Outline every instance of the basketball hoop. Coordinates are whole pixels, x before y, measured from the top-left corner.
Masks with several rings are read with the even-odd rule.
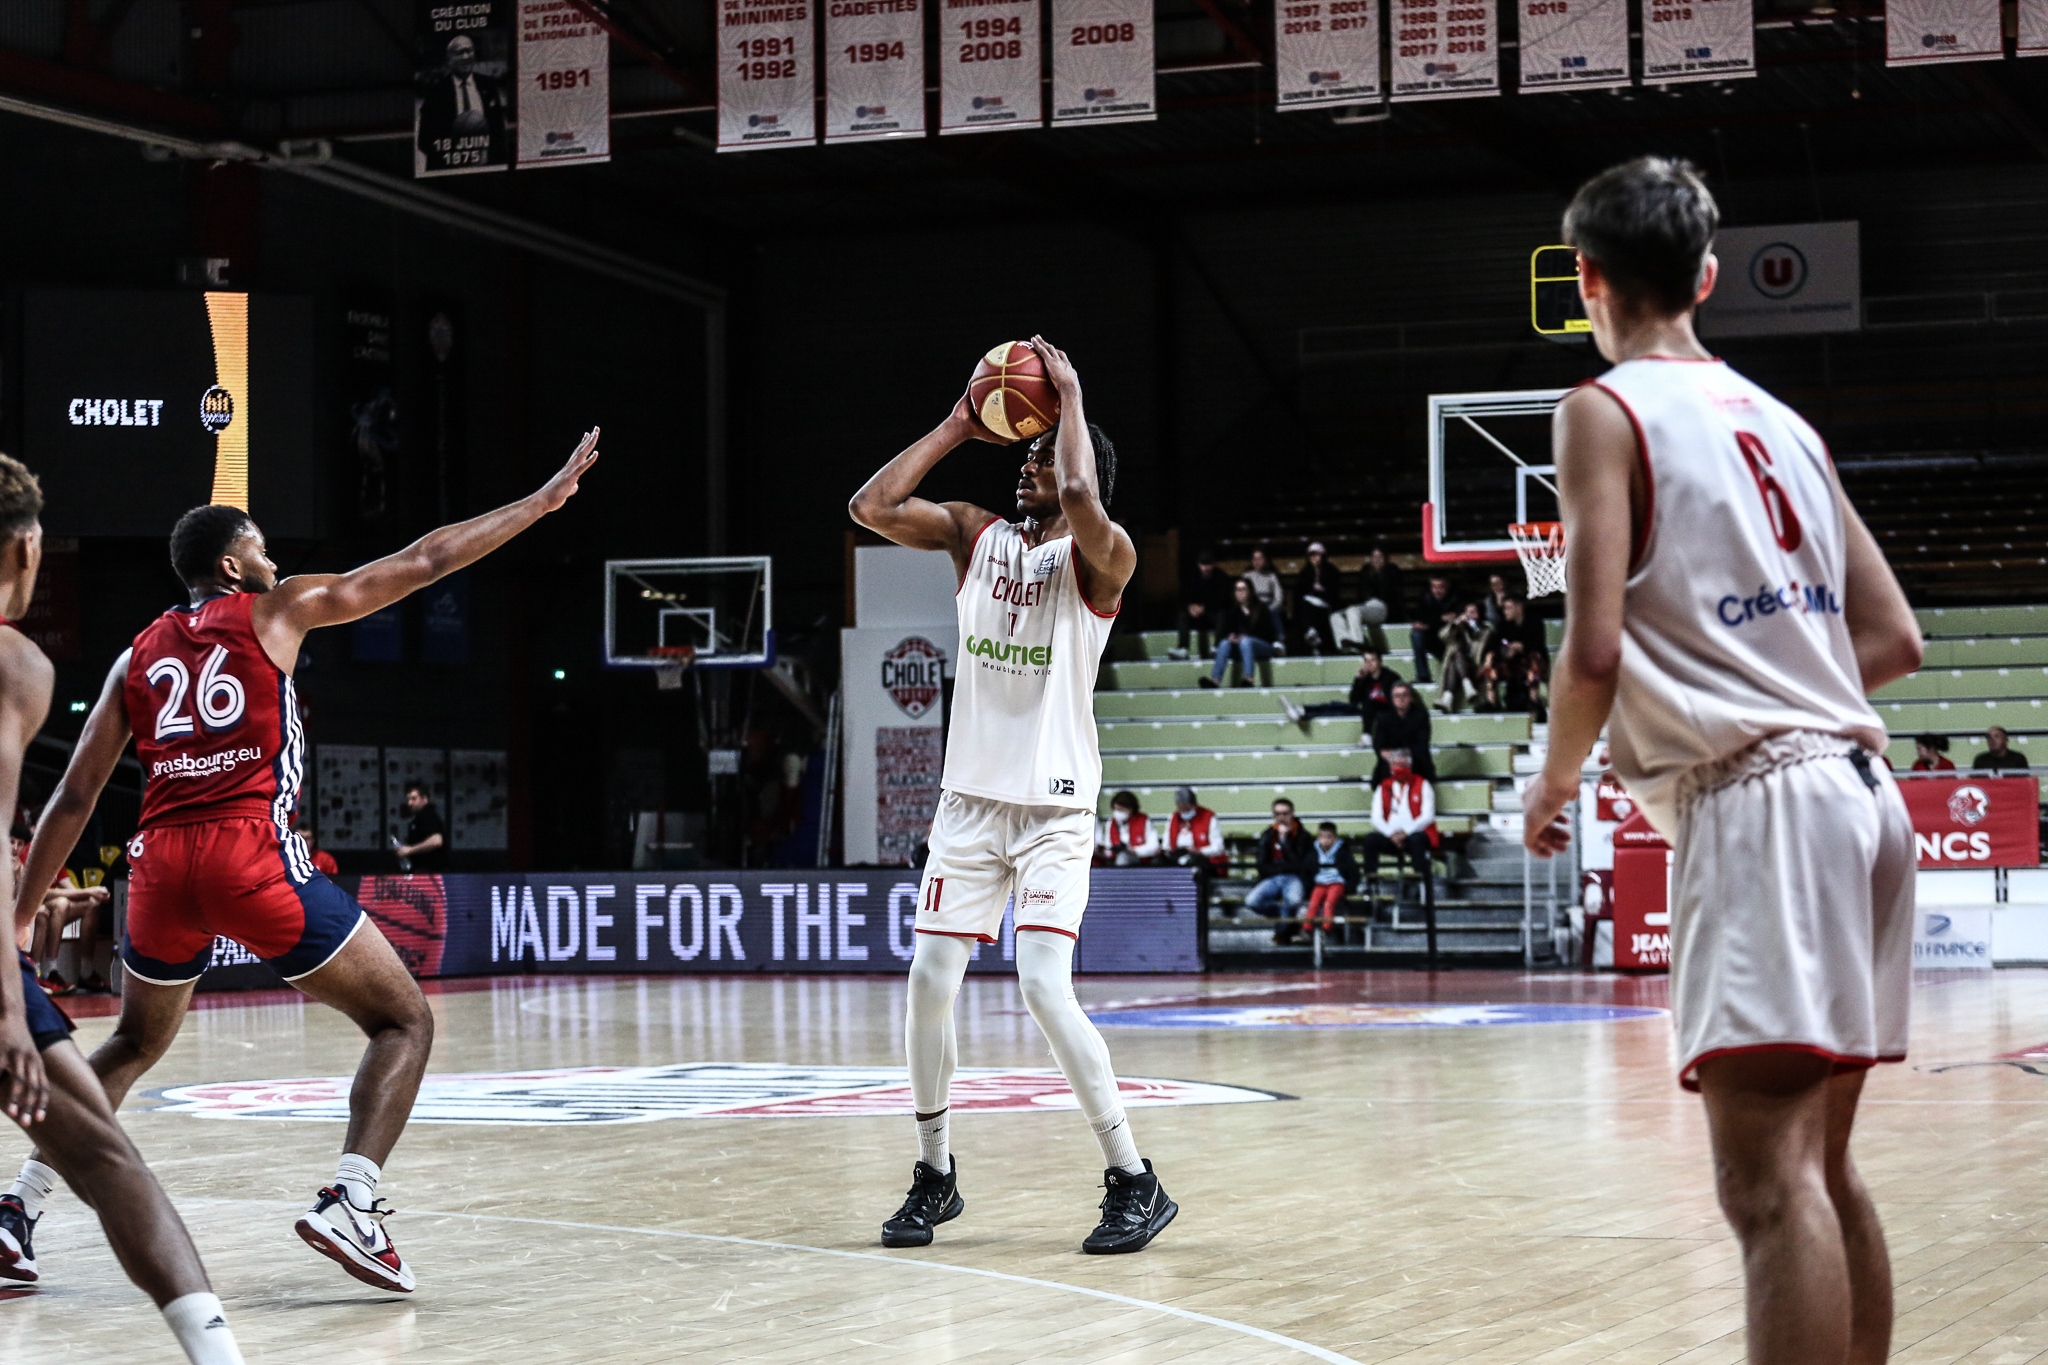
[[[1564,527],[1558,522],[1512,523],[1507,530],[1525,572],[1528,595],[1532,598],[1566,591]]]
[[[659,645],[650,647],[648,652],[663,660],[656,666],[657,690],[680,690],[684,672],[690,668],[696,656],[696,648],[690,645],[669,646]]]

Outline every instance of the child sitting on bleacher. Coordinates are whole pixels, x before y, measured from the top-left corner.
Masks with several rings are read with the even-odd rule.
[[[1325,821],[1320,824],[1313,849],[1315,872],[1301,927],[1303,933],[1311,933],[1320,914],[1322,928],[1327,932],[1333,928],[1336,909],[1343,899],[1354,891],[1359,878],[1359,870],[1347,843],[1340,838],[1335,823]]]

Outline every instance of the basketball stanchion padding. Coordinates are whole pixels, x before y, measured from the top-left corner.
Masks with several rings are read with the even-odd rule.
[[[1563,524],[1556,522],[1511,523],[1509,534],[1525,572],[1528,594],[1531,598],[1565,592],[1565,538]]]

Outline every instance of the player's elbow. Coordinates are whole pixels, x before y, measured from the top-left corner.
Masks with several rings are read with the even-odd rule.
[[[1892,644],[1893,662],[1901,674],[1911,673],[1920,669],[1924,660],[1925,644],[1916,620],[1894,633]]]
[[[1592,645],[1580,644],[1566,652],[1571,673],[1586,681],[1603,685],[1615,682],[1620,677],[1622,654],[1619,641]]]
[[[1097,498],[1093,481],[1086,477],[1076,477],[1062,480],[1059,486],[1059,498],[1063,508],[1071,508],[1091,503]]]

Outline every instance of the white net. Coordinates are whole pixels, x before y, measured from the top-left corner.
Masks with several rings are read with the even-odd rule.
[[[1525,572],[1528,594],[1531,598],[1565,592],[1565,541],[1563,526],[1557,522],[1516,523],[1509,527],[1509,534]]]

